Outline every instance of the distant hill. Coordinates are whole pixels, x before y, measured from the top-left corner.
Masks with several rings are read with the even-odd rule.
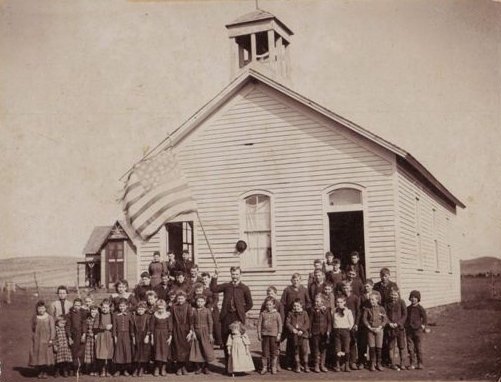
[[[0,284],[4,281],[13,281],[21,287],[33,287],[35,284],[35,272],[39,286],[55,286],[60,285],[75,286],[77,277],[77,261],[83,260],[82,258],[70,257],[46,256],[33,256],[31,257],[18,257],[14,258],[0,259]],[[81,283],[83,283],[84,271],[81,265],[80,270]]]
[[[480,257],[480,258],[465,260],[461,260],[461,275],[475,275],[479,273],[484,273],[488,272],[501,273],[501,259],[493,257]]]

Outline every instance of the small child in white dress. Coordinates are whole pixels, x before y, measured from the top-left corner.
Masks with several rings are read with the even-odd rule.
[[[229,357],[228,362],[228,373],[233,376],[235,373],[244,372],[250,372],[255,370],[250,351],[250,342],[249,338],[245,332],[245,328],[240,321],[234,321],[229,327],[231,333],[227,341],[226,345]]]

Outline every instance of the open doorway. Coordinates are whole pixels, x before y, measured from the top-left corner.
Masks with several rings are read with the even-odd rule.
[[[350,211],[346,212],[334,212],[328,213],[329,225],[330,251],[334,253],[337,257],[341,259],[342,270],[346,268],[350,261],[350,256],[351,252],[355,251],[359,252],[360,258],[360,262],[365,269],[364,227],[363,216],[363,211]]]
[[[185,221],[183,222],[178,222],[170,223],[166,224],[166,227],[168,235],[167,251],[175,254],[177,260],[181,260],[183,250],[187,250],[190,254],[191,261],[194,261],[194,246],[193,221]]]

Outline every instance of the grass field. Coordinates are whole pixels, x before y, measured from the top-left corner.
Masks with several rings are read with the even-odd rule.
[[[75,286],[76,282],[77,261],[82,259],[71,257],[44,256],[42,257],[29,257],[4,259],[0,260],[0,285],[6,281],[12,281],[22,288],[31,288],[35,287],[35,276],[39,286],[53,286],[62,285]],[[80,266],[80,279],[83,284],[84,278],[84,267]]]
[[[262,380],[330,380],[334,379],[353,380],[486,380],[496,381],[500,377],[501,367],[501,301],[490,299],[490,279],[465,278],[462,285],[463,303],[429,310],[431,333],[427,334],[425,340],[425,370],[417,371],[388,371],[372,373],[366,370],[350,373],[300,374],[284,371],[275,376],[252,374],[238,378],[245,381]],[[29,323],[37,297],[27,291],[17,292],[13,303],[9,305],[3,304],[0,311],[0,359],[3,364],[3,373],[0,377],[1,382],[22,381],[34,378],[34,370],[27,366],[28,352],[30,344]],[[230,380],[222,374],[222,353],[219,349],[216,353],[219,358],[214,365],[216,372],[209,376],[198,376],[191,374],[185,378],[169,375],[168,379],[191,380]],[[259,365],[260,347],[253,329],[249,329],[252,343],[253,356]],[[55,296],[53,290],[44,288],[40,297],[51,301]],[[93,378],[83,375],[79,380],[91,382]],[[159,379],[149,376],[140,379],[149,382]],[[131,380],[122,376],[112,380],[119,381]],[[497,285],[501,288],[501,280],[496,280]]]

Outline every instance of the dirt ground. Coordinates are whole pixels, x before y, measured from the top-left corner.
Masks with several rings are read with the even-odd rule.
[[[274,376],[268,374],[263,376],[253,373],[235,378],[246,381],[259,380],[302,380],[306,379],[317,380],[440,380],[484,380],[497,381],[501,374],[501,300],[491,300],[490,295],[489,280],[469,278],[462,281],[463,303],[429,311],[432,332],[426,335],[424,348],[425,352],[425,370],[370,372],[365,370],[348,373],[336,373],[332,372],[319,374],[298,374],[288,371],[284,371]],[[2,364],[2,372],[0,382],[15,382],[34,378],[36,374],[27,364],[30,341],[30,318],[33,313],[33,306],[38,298],[31,293],[17,292],[13,303],[9,305],[2,303],[0,310],[0,360]],[[212,374],[208,376],[190,374],[184,377],[169,376],[157,378],[149,376],[139,379],[146,382],[165,379],[196,380],[229,380],[230,377],[223,376],[222,351],[217,350],[218,361],[214,365]],[[259,346],[253,329],[249,329],[253,346],[254,364],[259,365]],[[93,381],[95,377],[81,376],[80,381]],[[132,379],[121,377],[111,379],[118,382]],[[64,380],[76,380],[75,377]]]

